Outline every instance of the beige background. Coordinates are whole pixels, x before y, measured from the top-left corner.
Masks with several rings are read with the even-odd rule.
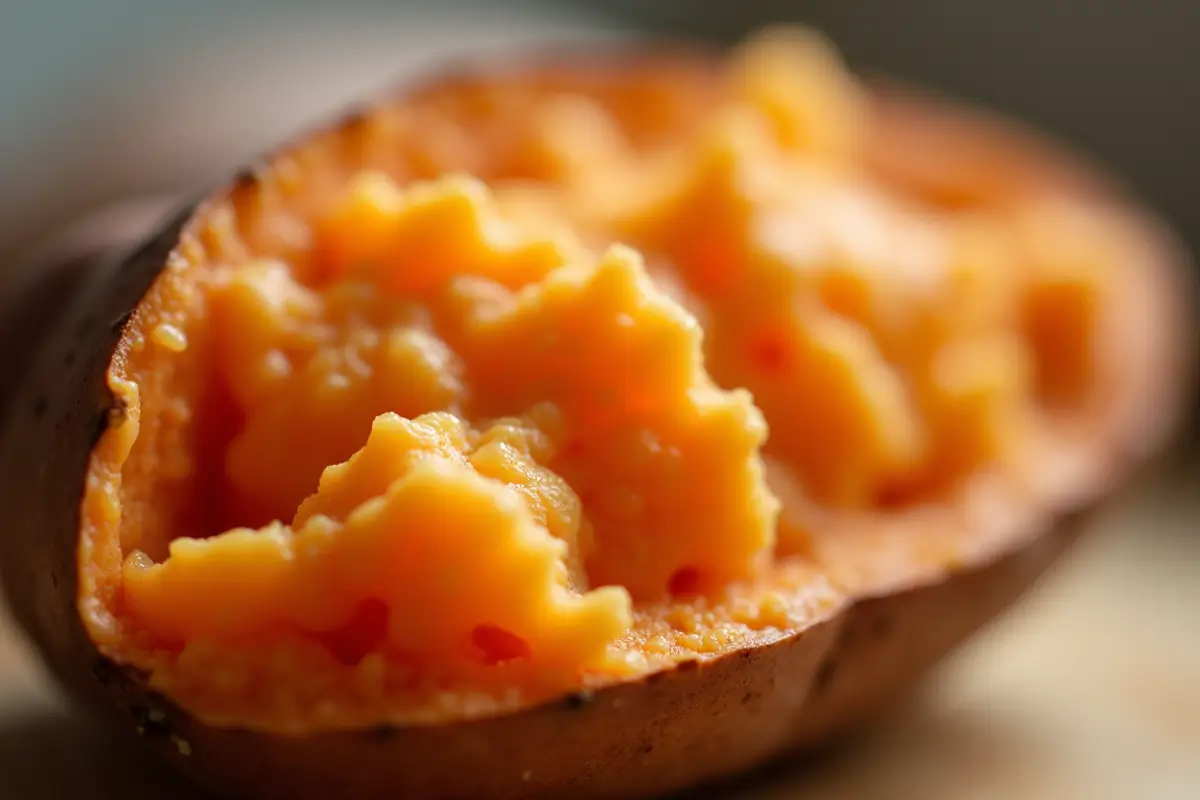
[[[1113,512],[1029,598],[948,666],[910,706],[837,750],[804,763],[784,765],[720,794],[749,798],[803,797],[807,800],[976,799],[1188,800],[1200,797],[1200,622],[1200,507],[1194,497],[1195,475],[1153,485]],[[97,730],[64,706],[5,618],[0,619],[0,798],[120,798],[201,797],[138,748]]]

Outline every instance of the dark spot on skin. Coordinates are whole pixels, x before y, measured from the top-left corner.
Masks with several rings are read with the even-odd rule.
[[[36,398],[33,405],[33,414],[35,419],[39,419],[44,416],[48,408],[48,398],[43,395]]]
[[[369,735],[372,739],[380,741],[385,741],[393,738],[400,732],[397,726],[387,723],[383,723],[375,726],[369,730]]]
[[[133,311],[131,310],[123,314],[114,321],[111,326],[112,333],[119,334],[123,332],[125,327],[133,315]]]
[[[50,576],[51,583],[53,587],[57,588],[58,584],[58,579],[56,573],[52,572],[51,571]]]
[[[697,659],[691,659],[680,663],[677,667],[678,672],[690,672],[698,670],[700,663]]]
[[[825,660],[820,666],[814,680],[814,690],[819,694],[827,690],[832,683],[837,671],[837,663],[836,659],[831,657]]]
[[[759,693],[755,691],[749,691],[742,697],[741,701],[742,705],[748,705],[757,701],[760,697]]]
[[[565,706],[571,710],[579,710],[593,702],[595,695],[593,691],[589,690],[585,690],[569,695],[563,701]]]
[[[93,675],[100,684],[105,687],[110,687],[116,685],[120,679],[119,668],[109,660],[99,657],[93,662],[91,670]]]
[[[650,674],[645,680],[647,684],[651,684],[660,682],[666,679],[667,675],[666,671],[661,671]]]
[[[651,753],[654,749],[654,745],[648,742],[640,745],[638,752],[643,755]]]
[[[138,704],[130,707],[130,712],[140,735],[150,739],[157,739],[168,738],[171,734],[170,727],[163,712],[153,710],[143,705]]]
[[[753,655],[753,651],[749,649],[739,651],[739,657],[743,660],[749,660]]]

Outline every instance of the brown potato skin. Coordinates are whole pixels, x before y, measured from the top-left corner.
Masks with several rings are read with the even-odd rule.
[[[950,574],[942,580],[905,591],[856,601],[843,615],[833,646],[824,658],[790,744],[798,751],[824,744],[864,722],[905,697],[930,670],[967,639],[1017,601],[1082,533],[1100,508],[1091,508],[1065,517],[1053,528],[984,567]]]
[[[211,788],[257,797],[385,798],[400,797],[627,797],[656,796],[753,767],[787,748],[822,656],[828,650],[838,623],[833,619],[771,646],[734,652],[708,662],[686,662],[678,668],[591,694],[575,695],[513,715],[436,727],[393,728],[292,738],[207,728],[129,683],[125,703],[167,711],[150,736],[178,767]],[[188,742],[191,755],[181,755],[174,736]]]
[[[787,751],[813,746],[867,717],[902,693],[935,663],[1018,597],[1075,537],[1095,503],[1063,512],[1042,531],[1027,531],[1004,554],[957,568],[887,596],[860,598],[845,611],[776,644],[694,664],[585,696],[576,696],[499,718],[439,726],[345,732],[298,738],[206,727],[145,686],[144,676],[101,657],[87,636],[76,612],[76,550],[80,499],[89,453],[114,410],[103,377],[127,316],[152,283],[192,215],[186,209],[130,255],[91,266],[72,302],[57,316],[33,366],[6,364],[15,392],[9,402],[0,465],[0,502],[8,515],[0,544],[0,571],[13,613],[71,693],[142,737],[200,782],[221,791],[263,797],[642,796],[660,794],[742,771]],[[946,105],[892,98],[882,104],[897,123],[929,120],[933,111],[965,125],[932,127],[969,150],[986,134],[989,152],[1014,175],[1033,181],[1078,180],[1081,192],[1107,194],[1107,183],[1063,153],[972,122]],[[1179,253],[1168,242],[1152,271],[1163,284],[1163,352],[1147,354],[1168,363],[1182,356],[1180,316],[1166,283],[1181,274]],[[1114,443],[1114,484],[1150,448],[1146,438],[1120,432]],[[601,58],[596,62],[622,79],[632,79],[648,61]],[[1169,419],[1177,390],[1165,365],[1163,385],[1148,388]],[[23,317],[20,326],[48,321],[61,292],[38,294],[48,313]],[[248,173],[227,191],[254,191],[254,178]],[[709,79],[706,68],[687,71],[700,86]],[[351,130],[356,122],[352,115],[337,130]],[[22,335],[31,345],[37,338],[27,326]]]

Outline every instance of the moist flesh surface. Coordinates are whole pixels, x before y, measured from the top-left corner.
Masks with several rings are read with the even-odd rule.
[[[314,137],[203,209],[130,321],[108,373],[119,408],[91,458],[79,551],[81,617],[102,653],[149,672],[151,684],[206,722],[293,732],[493,714],[785,637],[829,616],[848,595],[964,561],[1039,510],[1047,495],[1087,480],[1062,457],[1114,401],[1107,338],[1131,243],[1119,225],[1066,196],[978,192],[970,201],[923,192],[873,168],[872,102],[823,41],[795,32],[760,37],[711,70],[670,60],[625,74],[601,67],[450,81],[374,111],[343,131]]]

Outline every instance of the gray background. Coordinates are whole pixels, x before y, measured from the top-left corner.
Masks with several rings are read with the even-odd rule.
[[[735,3],[676,0],[608,0],[565,2],[443,0],[439,2],[164,0],[0,0],[0,186],[5,195],[24,187],[52,160],[103,161],[112,139],[108,119],[128,105],[124,124],[136,128],[150,111],[137,98],[163,76],[186,65],[194,82],[204,81],[204,53],[214,81],[226,78],[219,61],[233,50],[260,49],[265,62],[277,51],[310,47],[319,61],[323,42],[296,31],[326,29],[332,41],[359,28],[406,43],[404,33],[428,27],[430,20],[455,20],[455,26],[421,38],[422,46],[455,49],[454,35],[492,31],[587,29],[602,26],[648,25],[663,30],[731,38],[767,20],[801,19],[827,29],[858,66],[895,72],[990,102],[1043,123],[1117,165],[1123,176],[1167,211],[1193,242],[1200,236],[1200,205],[1192,188],[1200,174],[1200,59],[1193,43],[1200,30],[1200,4],[1186,0],[1011,0],[997,3],[966,0],[739,0]],[[91,124],[110,137],[87,146],[80,142]],[[377,58],[378,80],[396,62]],[[364,91],[372,82],[368,70],[361,70]],[[266,31],[274,25],[284,30],[273,37]],[[382,51],[376,40],[363,49]]]

